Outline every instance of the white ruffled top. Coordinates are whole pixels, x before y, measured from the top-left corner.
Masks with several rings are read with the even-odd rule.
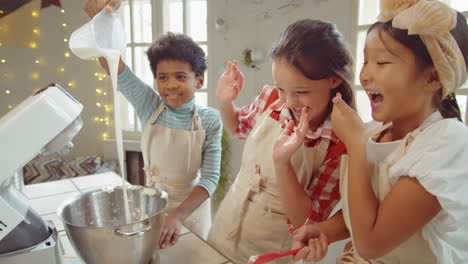
[[[468,263],[468,140],[468,128],[462,123],[454,119],[442,119],[426,127],[414,140],[408,148],[406,154],[395,163],[389,170],[389,180],[393,186],[401,176],[408,176],[417,178],[419,182],[428,192],[437,197],[442,208],[441,212],[422,228],[422,237],[427,240],[431,249],[438,259],[438,263]],[[376,143],[372,140],[368,141],[368,151],[372,149],[377,145],[388,144],[387,155],[394,149],[395,143]],[[440,119],[440,112],[436,111],[427,118],[425,122],[436,119]],[[369,159],[373,163],[371,159],[373,155],[369,155]]]

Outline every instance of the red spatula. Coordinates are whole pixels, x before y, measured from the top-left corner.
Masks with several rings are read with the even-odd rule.
[[[249,260],[248,264],[262,264],[267,263],[278,258],[295,254],[303,248],[298,248],[300,249],[296,249],[280,253],[270,253],[258,256],[252,256]]]

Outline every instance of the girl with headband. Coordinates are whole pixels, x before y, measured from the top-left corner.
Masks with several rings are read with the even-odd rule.
[[[360,80],[370,99],[373,119],[382,123],[372,126],[365,126],[354,110],[337,95],[334,99],[332,118],[333,129],[347,147],[347,166],[341,165],[340,189],[343,200],[343,219],[352,240],[346,247],[342,256],[338,258],[338,263],[468,263],[468,194],[468,128],[462,123],[454,93],[466,81],[468,54],[468,29],[465,17],[442,2],[433,0],[382,0],[380,4],[381,11],[378,22],[369,28],[364,51],[364,63],[360,76]],[[325,222],[306,226],[297,231],[293,248],[306,247],[296,254],[295,259],[318,260],[326,254],[327,244],[313,242],[327,239],[332,242],[339,232],[343,233],[342,222],[337,221]]]

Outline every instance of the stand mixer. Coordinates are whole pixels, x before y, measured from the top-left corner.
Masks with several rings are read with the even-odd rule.
[[[5,264],[37,263],[58,264],[64,263],[56,229],[52,224],[43,220],[28,204],[26,197],[13,186],[13,175],[38,154],[47,155],[57,152],[64,154],[71,150],[73,146],[71,140],[79,131],[83,124],[80,116],[83,106],[58,84],[52,84],[35,93],[17,106],[0,119],[0,259],[0,263]]]

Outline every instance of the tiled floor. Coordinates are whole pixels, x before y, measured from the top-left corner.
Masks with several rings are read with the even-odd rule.
[[[72,247],[64,230],[63,224],[55,212],[62,202],[80,193],[110,185],[120,185],[122,181],[121,177],[112,172],[106,173],[80,177],[58,181],[31,185],[26,185],[23,191],[30,201],[30,205],[46,220],[51,221],[54,225],[59,233],[60,240],[65,253],[64,258],[66,264],[84,264],[77,257],[76,253]],[[204,241],[191,232],[187,228],[183,227],[177,244],[160,251],[160,264],[224,264],[231,263],[228,259],[215,250]]]

